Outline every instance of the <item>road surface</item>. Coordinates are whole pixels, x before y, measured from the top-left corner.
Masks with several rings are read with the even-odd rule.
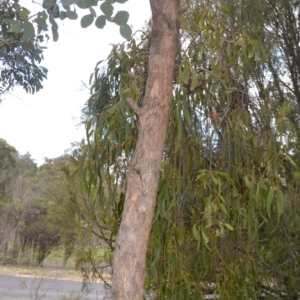
[[[97,283],[89,284],[88,289],[82,289],[82,283],[77,281],[59,280],[43,278],[44,279],[37,278],[13,276],[0,274],[0,300],[12,299],[21,300],[61,300],[63,296],[74,295],[72,296],[82,295],[84,300],[104,300],[107,292],[103,284]]]

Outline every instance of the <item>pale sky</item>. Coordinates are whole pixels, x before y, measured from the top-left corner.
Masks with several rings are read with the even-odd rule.
[[[22,154],[29,152],[39,165],[43,163],[45,157],[52,158],[62,155],[66,149],[70,148],[70,142],[79,141],[85,137],[85,131],[83,127],[77,128],[80,121],[80,112],[89,95],[87,90],[82,90],[82,81],[88,83],[89,77],[98,61],[106,58],[113,44],[124,41],[119,33],[119,29],[117,25],[110,24],[101,30],[92,25],[84,30],[80,26],[80,16],[76,21],[66,20],[59,23],[59,40],[55,43],[50,40],[44,53],[45,60],[40,64],[48,69],[48,79],[44,81],[44,88],[34,95],[26,94],[21,87],[15,88],[11,94],[5,96],[4,100],[0,105],[0,138],[4,139]],[[126,4],[116,6],[114,10],[126,10],[131,14],[128,24],[133,26],[133,32],[142,28],[150,16],[149,0],[129,0]],[[31,0],[22,0],[22,4],[32,11],[37,8],[33,7]],[[82,15],[89,14],[88,10],[76,10]],[[99,8],[96,13],[101,13]]]

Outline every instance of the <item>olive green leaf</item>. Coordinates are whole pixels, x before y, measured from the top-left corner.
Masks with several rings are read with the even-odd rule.
[[[69,10],[69,11],[66,12],[66,17],[70,19],[71,20],[76,20],[78,17],[77,13],[74,11]]]
[[[82,28],[86,28],[92,24],[93,23],[94,17],[90,14],[88,15],[86,15],[82,17],[81,22],[81,26]]]
[[[27,39],[34,38],[35,34],[35,31],[32,23],[30,22],[24,22],[23,26],[24,34],[24,38]]]
[[[101,11],[108,17],[111,17],[113,13],[114,8],[113,7],[110,3],[106,2],[105,2],[101,4],[100,7]]]
[[[53,25],[51,28],[53,37],[53,41],[57,41],[59,37],[59,35],[57,30]]]
[[[126,24],[124,26],[120,26],[120,32],[121,36],[128,40],[130,39],[132,34],[132,30],[130,26]]]
[[[61,0],[61,3],[65,6],[69,6],[77,2],[75,1],[77,0]]]
[[[76,3],[77,6],[82,9],[85,9],[89,7],[89,3],[88,5],[87,1],[83,0],[77,0]]]
[[[93,6],[89,6],[89,10],[93,17],[96,18],[97,16],[96,11],[91,7]]]
[[[21,17],[22,20],[27,20],[30,13],[31,12],[27,9],[23,7],[18,11],[20,17]]]
[[[129,13],[126,11],[118,11],[116,15],[114,16],[113,20],[117,25],[122,26],[126,25],[129,18]]]
[[[22,23],[18,21],[14,20],[11,21],[11,26],[8,31],[9,32],[20,33],[22,30]]]
[[[43,3],[43,8],[48,9],[55,5],[56,4],[56,0],[44,0]]]
[[[99,16],[96,20],[95,24],[97,28],[101,29],[105,27],[106,23],[106,17],[104,15],[100,15],[102,16]]]

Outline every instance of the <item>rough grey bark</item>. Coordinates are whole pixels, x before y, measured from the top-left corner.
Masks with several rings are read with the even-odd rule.
[[[137,143],[128,171],[127,188],[122,221],[115,245],[112,287],[112,300],[143,300],[146,259],[146,255],[155,206],[158,182],[162,157],[169,118],[172,95],[175,58],[177,47],[177,42],[179,27],[179,14],[180,0],[150,0],[153,24],[152,29],[152,39],[149,63],[148,77],[146,87],[145,97],[141,108],[134,106],[129,99],[128,103],[139,116],[139,131]]]

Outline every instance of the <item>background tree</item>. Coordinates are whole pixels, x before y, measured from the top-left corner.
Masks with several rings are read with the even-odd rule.
[[[22,215],[22,219],[19,228],[19,238],[22,251],[28,249],[33,251],[34,259],[38,266],[43,266],[43,261],[50,253],[53,248],[58,245],[59,239],[58,228],[59,228],[58,224],[54,222],[54,218],[50,211],[51,207],[51,202],[47,203],[46,199],[37,198],[33,199],[25,205]]]
[[[67,154],[54,159],[46,159],[46,162],[40,166],[35,174],[35,181],[31,185],[35,191],[35,195],[30,198],[26,203],[22,217],[22,227],[20,227],[19,236],[20,244],[24,252],[25,249],[33,250],[37,264],[41,266],[44,260],[54,248],[60,245],[64,246],[65,254],[63,265],[65,265],[67,260],[74,250],[74,243],[73,238],[74,224],[70,224],[70,220],[68,220],[68,214],[61,214],[62,208],[69,200],[75,192],[76,178],[72,178],[72,161],[70,156]],[[63,226],[63,224],[69,224],[69,227]]]
[[[27,263],[35,263],[41,266],[44,260],[56,246],[62,243],[61,239],[62,235],[61,228],[64,218],[57,219],[57,207],[61,207],[65,203],[70,192],[70,187],[65,179],[64,170],[68,163],[68,156],[64,156],[48,161],[38,169],[30,154],[18,155],[17,151],[3,140],[3,147],[1,157],[3,163],[1,175],[4,179],[2,183],[4,187],[1,193],[1,244],[3,245],[2,258],[4,263],[8,249],[10,256],[10,262]]]
[[[1,215],[0,236],[2,252],[2,263],[5,264],[6,262],[8,243],[11,238],[11,235],[18,222],[18,215],[16,211],[17,209],[11,195],[10,183],[16,173],[16,169],[17,153],[16,149],[8,144],[4,139],[0,139],[0,213]]]

